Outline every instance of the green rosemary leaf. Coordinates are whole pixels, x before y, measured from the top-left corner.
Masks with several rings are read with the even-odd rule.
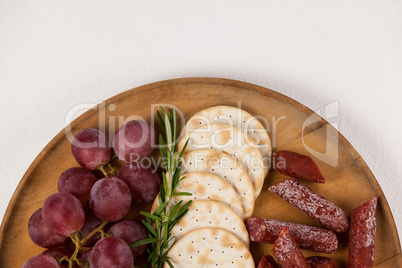
[[[165,256],[164,256],[160,258],[160,261],[165,261],[171,259],[169,257]]]
[[[177,137],[177,131],[178,133],[177,126],[177,121],[176,112],[175,108],[173,108],[172,115],[172,134],[174,143],[174,147],[172,148],[175,153],[177,149],[177,141],[176,143]]]
[[[163,230],[163,246],[162,253],[163,251],[163,249],[167,247],[168,239],[168,232],[169,234],[168,229],[166,226]],[[163,255],[163,253],[161,254]]]
[[[152,258],[155,254],[155,251],[150,251],[149,249],[148,253],[149,253],[147,260],[148,263],[150,263]],[[156,245],[154,244],[156,243],[152,244],[152,245]]]
[[[140,214],[141,214],[146,217],[149,218],[150,218],[157,221],[162,221],[162,218],[155,215],[151,214],[150,213],[141,211]]]
[[[173,227],[177,224],[186,213],[188,211],[185,211],[185,213],[181,214],[177,219],[173,220],[169,223],[169,228],[168,226],[169,232],[170,232]]]
[[[174,236],[172,237],[168,240],[168,242],[166,248],[165,248],[163,252],[162,250],[162,254],[165,254],[163,255],[167,254],[167,253],[175,242],[177,238],[178,237]]]
[[[183,148],[180,154],[180,158],[182,158],[183,155],[189,142],[189,139],[187,139],[184,146],[183,147]]]
[[[173,168],[175,169],[171,171],[174,173],[175,173],[177,169],[178,161],[179,163],[178,158],[178,154],[176,151],[173,156]]]
[[[131,244],[130,247],[132,248],[140,246],[151,243],[157,242],[160,240],[157,238],[144,238],[144,239],[137,241]]]
[[[161,155],[162,163],[165,169],[167,168],[167,154],[164,147],[164,141],[162,136],[160,133],[159,138],[160,153]]]
[[[164,190],[164,194],[168,196],[170,195],[170,192],[168,188],[169,188],[168,181],[166,176],[165,173],[162,173],[163,183]]]
[[[172,130],[169,118],[167,114],[165,114],[165,120],[166,134],[166,138],[167,146],[169,149],[168,151],[172,152],[171,147],[173,142],[171,134],[172,132]]]
[[[183,180],[187,177],[184,176],[182,177],[178,180],[177,184],[180,184],[182,180]]]
[[[158,200],[159,204],[163,204],[165,201],[165,195],[166,197],[163,185],[160,185],[160,193],[158,195]]]
[[[166,131],[164,125],[161,115],[159,111],[157,111],[157,116],[158,122],[161,127],[164,134],[166,135]]]
[[[155,211],[153,214],[155,215],[159,215],[165,208],[168,203],[167,201],[164,202],[160,204],[162,205],[159,205],[159,206]]]
[[[190,196],[193,194],[186,192],[177,192],[179,193],[174,193],[172,196],[172,197],[177,196]]]
[[[177,211],[183,202],[183,200],[180,200],[171,210],[169,214],[169,219],[171,219],[171,215]]]
[[[162,109],[163,114],[166,114],[166,112],[162,106],[160,106],[161,111]]]
[[[170,260],[169,259],[165,261],[168,263],[168,264],[170,268],[174,268],[174,267]]]
[[[153,236],[157,237],[157,234],[155,230],[152,226],[152,225],[147,222],[148,221],[142,220],[142,222],[144,225]]]
[[[172,215],[170,219],[172,220],[170,221],[173,221],[178,218],[181,214],[183,214],[187,211],[189,206],[190,206],[192,202],[191,200],[186,203],[186,204],[181,207]]]
[[[181,181],[181,180],[185,178],[183,177],[184,178],[180,179],[181,166],[181,162],[179,162],[179,168],[178,166],[177,171],[173,176],[173,183],[174,187],[172,191],[173,193],[175,192],[177,187]]]
[[[153,263],[153,267],[155,265],[159,257],[159,255],[155,253],[151,258],[150,261],[152,265]]]

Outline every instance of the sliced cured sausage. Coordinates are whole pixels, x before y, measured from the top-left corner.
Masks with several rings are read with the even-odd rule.
[[[349,229],[349,223],[345,212],[340,208],[308,187],[304,185],[295,179],[290,179],[268,188],[273,192],[308,216],[332,231],[339,233],[343,233]]]
[[[282,268],[311,268],[307,262],[289,231],[287,227],[284,227],[274,245],[272,251]]]
[[[271,255],[267,255],[263,257],[262,257],[259,263],[257,268],[278,268],[277,264]]]
[[[320,170],[315,162],[308,156],[289,151],[280,151],[273,154],[273,168],[282,174],[295,178],[307,181],[319,183],[325,183],[325,180]]]
[[[333,253],[337,249],[338,241],[334,232],[326,229],[299,224],[269,219],[265,219],[257,217],[250,217],[245,222],[249,234],[250,240],[254,242],[273,243],[275,242],[283,228],[286,226],[300,248],[327,253]]]
[[[350,217],[351,225],[349,237],[349,249],[348,268],[362,268],[369,267],[373,266],[374,260],[375,244],[376,222],[376,218],[377,196],[353,210]]]
[[[330,258],[322,256],[311,256],[306,259],[311,268],[337,268],[336,264]]]

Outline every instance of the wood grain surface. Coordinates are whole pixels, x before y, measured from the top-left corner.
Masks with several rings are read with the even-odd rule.
[[[311,155],[306,148],[310,148],[318,152],[325,153],[327,148],[337,148],[335,157],[337,164],[332,165],[312,156],[320,168],[326,180],[325,184],[304,183],[345,210],[348,216],[353,209],[374,196],[378,196],[375,267],[402,267],[401,247],[392,215],[382,190],[366,163],[346,139],[324,120],[296,101],[268,89],[242,82],[232,80],[212,78],[186,78],[159,82],[135,88],[115,96],[82,115],[69,125],[73,134],[87,127],[104,129],[110,138],[113,134],[113,130],[117,129],[122,120],[140,116],[150,123],[155,111],[151,109],[154,104],[160,105],[171,104],[179,108],[186,119],[199,110],[216,105],[239,105],[252,114],[267,119],[273,150],[290,150],[304,154]],[[44,251],[30,240],[27,229],[28,221],[33,212],[41,207],[46,197],[57,191],[57,181],[60,174],[68,168],[78,166],[71,153],[71,144],[66,134],[66,130],[62,130],[43,150],[33,162],[19,184],[11,200],[1,225],[0,240],[0,267],[20,267],[27,259]],[[262,217],[294,222],[315,226],[319,225],[269,191],[268,187],[287,178],[275,171],[270,171],[267,176],[260,196],[258,197],[253,215]],[[348,255],[348,233],[338,235],[339,249],[333,254],[323,254],[302,250],[304,256],[321,255],[331,257],[339,267],[346,267]],[[256,262],[264,255],[271,254],[272,245],[259,243],[251,243],[251,250]],[[133,208],[128,217],[137,217],[138,211],[150,208],[150,204]],[[303,126],[308,118],[314,118],[314,123]]]

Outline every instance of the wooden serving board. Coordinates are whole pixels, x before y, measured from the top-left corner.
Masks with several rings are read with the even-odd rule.
[[[375,267],[402,267],[401,248],[393,218],[385,197],[378,183],[362,158],[345,138],[324,120],[296,101],[268,89],[238,81],[210,78],[187,78],[158,82],[133,89],[115,96],[82,115],[71,124],[71,129],[74,134],[82,129],[92,127],[108,130],[119,127],[119,117],[125,119],[135,115],[140,116],[149,122],[155,111],[150,110],[153,104],[171,104],[179,108],[187,119],[196,112],[204,108],[216,105],[228,105],[237,106],[241,102],[241,107],[253,115],[257,115],[267,119],[269,123],[269,132],[273,145],[273,150],[290,150],[309,155],[307,148],[323,153],[329,148],[337,148],[337,166],[330,165],[312,156],[320,168],[326,180],[325,184],[305,183],[311,188],[345,210],[348,215],[356,207],[373,197],[378,196]],[[28,220],[34,211],[41,207],[46,197],[57,191],[57,181],[60,174],[68,168],[78,166],[71,153],[71,145],[63,129],[40,153],[29,168],[18,186],[10,202],[1,226],[0,241],[0,268],[19,267],[29,258],[44,251],[30,240],[27,229]],[[274,171],[270,171],[267,177],[261,194],[256,201],[254,215],[257,216],[317,226],[319,225],[269,191],[268,187],[287,178]],[[339,249],[331,255],[302,250],[305,256],[320,255],[331,257],[339,267],[346,267],[348,255],[348,233],[339,235]],[[271,254],[272,244],[251,243],[251,250],[257,265],[260,258],[266,254]],[[135,208],[130,215],[137,215],[138,210],[150,209],[150,205]],[[303,129],[303,125],[310,116],[316,121]]]

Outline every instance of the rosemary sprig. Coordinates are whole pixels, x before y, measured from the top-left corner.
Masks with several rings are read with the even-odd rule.
[[[162,174],[163,180],[158,197],[159,206],[153,214],[146,212],[139,212],[147,218],[142,222],[148,231],[149,237],[131,244],[131,248],[151,243],[151,247],[148,250],[148,262],[154,268],[161,268],[166,261],[170,267],[174,267],[166,254],[177,239],[169,233],[174,226],[186,213],[191,202],[189,201],[183,205],[183,201],[178,202],[175,206],[171,207],[168,206],[169,201],[175,196],[186,195],[192,195],[186,192],[175,193],[176,187],[185,177],[180,178],[182,164],[181,159],[187,145],[188,140],[180,153],[177,152],[177,141],[178,133],[176,113],[174,108],[167,113],[161,106],[161,112],[157,111],[157,117],[165,138],[160,133],[159,138],[159,143],[162,161],[164,167],[166,172]]]

